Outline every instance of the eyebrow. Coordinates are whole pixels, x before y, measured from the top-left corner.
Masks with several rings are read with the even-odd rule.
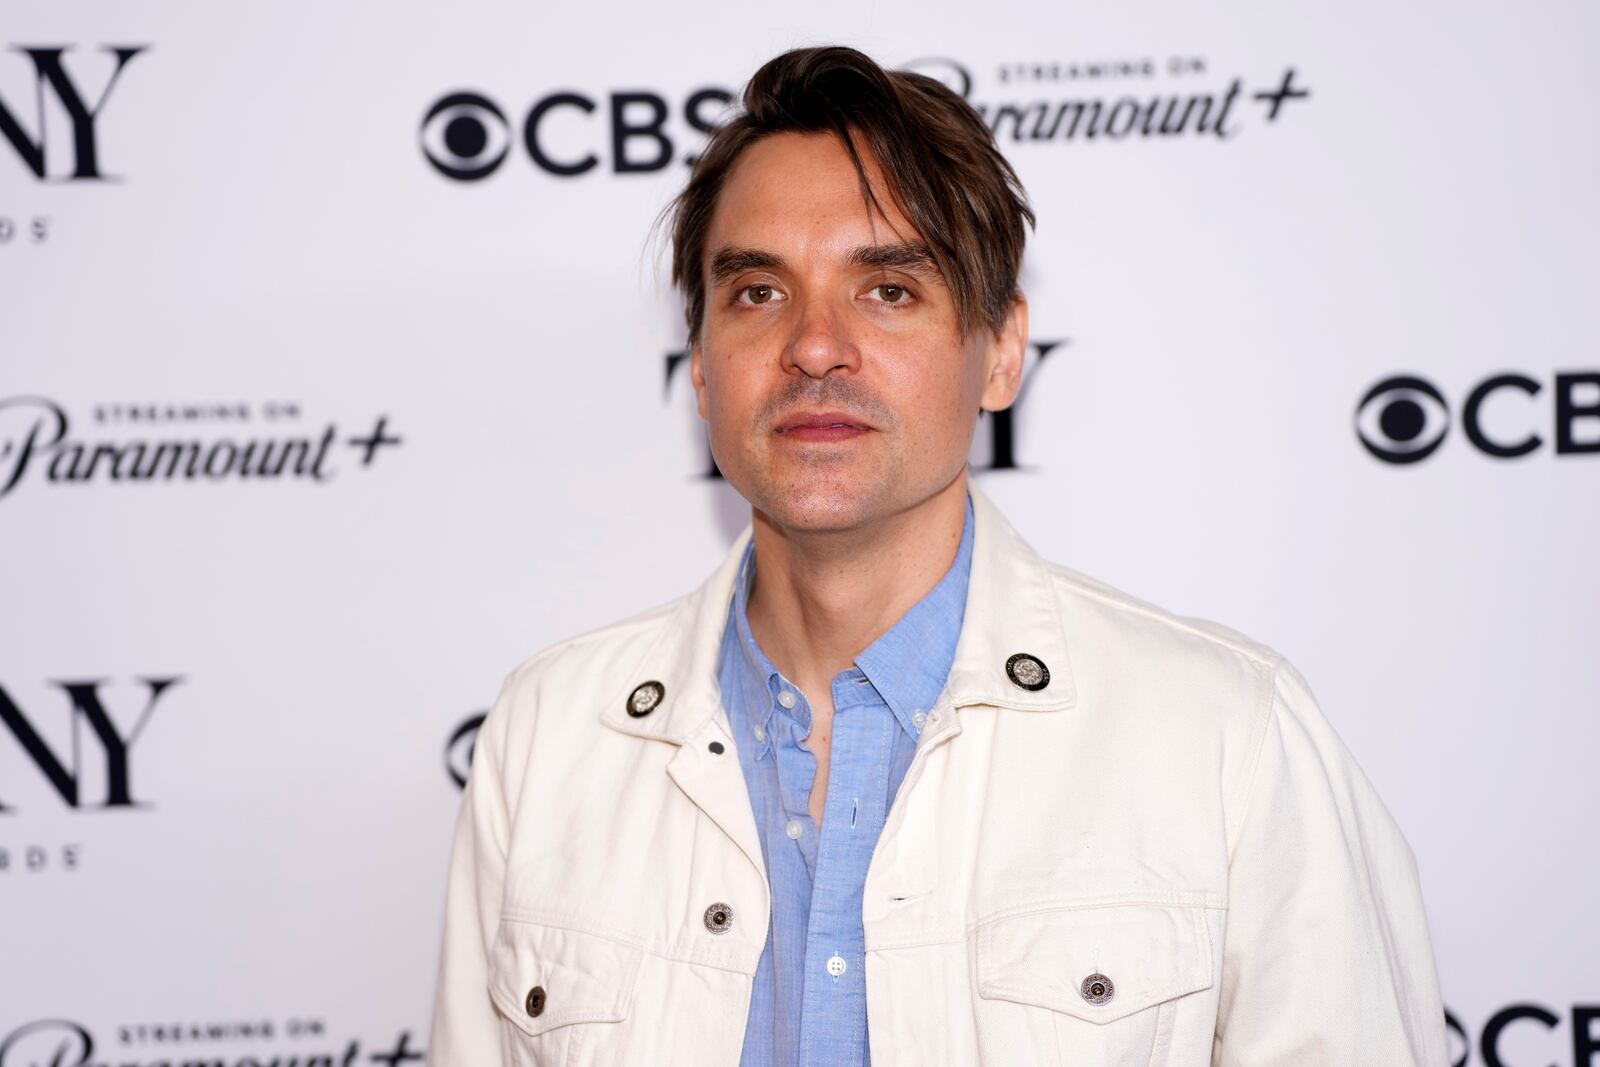
[[[783,259],[775,253],[760,250],[723,247],[716,250],[711,257],[710,268],[711,279],[714,285],[722,285],[734,277],[747,271],[781,269],[784,265]]]
[[[928,246],[918,241],[892,244],[881,244],[857,247],[850,252],[847,259],[853,265],[901,270],[936,277],[940,275],[936,260]]]
[[[846,257],[846,262],[854,266],[901,270],[932,277],[942,276],[929,246],[919,242],[865,245],[850,250]],[[710,258],[710,275],[713,286],[721,286],[744,272],[755,270],[780,270],[786,263],[778,254],[763,250],[724,246],[716,250]]]

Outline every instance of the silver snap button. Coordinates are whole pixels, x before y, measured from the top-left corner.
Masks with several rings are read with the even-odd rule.
[[[1005,669],[1010,680],[1020,688],[1030,691],[1040,690],[1049,685],[1050,674],[1046,665],[1035,656],[1025,653],[1013,654],[1006,662]]]
[[[653,680],[642,683],[633,690],[626,703],[627,713],[633,717],[642,717],[651,713],[663,701],[665,689],[662,683]]]
[[[1092,1004],[1104,1004],[1113,998],[1115,991],[1114,985],[1110,978],[1100,973],[1094,973],[1084,978],[1080,986],[1080,993],[1084,1000]]]
[[[733,922],[733,911],[730,905],[718,901],[707,908],[704,914],[704,922],[707,929],[715,934],[725,933],[731,929]]]

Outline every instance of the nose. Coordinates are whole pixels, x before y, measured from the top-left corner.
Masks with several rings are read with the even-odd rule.
[[[823,301],[814,299],[807,302],[795,322],[794,330],[783,352],[782,365],[786,372],[803,374],[811,378],[822,379],[834,374],[853,374],[860,368],[860,354],[841,316]]]

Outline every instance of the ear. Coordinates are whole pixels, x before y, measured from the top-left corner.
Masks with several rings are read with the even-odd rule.
[[[699,341],[692,341],[690,351],[690,380],[696,396],[697,409],[701,419],[708,422],[708,414],[706,386],[701,348]]]
[[[984,383],[979,406],[986,411],[998,411],[1009,407],[1015,400],[1020,389],[1028,334],[1028,319],[1026,297],[1019,291],[1015,296],[997,335],[987,339]]]

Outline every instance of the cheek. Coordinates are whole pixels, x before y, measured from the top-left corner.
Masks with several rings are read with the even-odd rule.
[[[748,422],[760,399],[749,368],[740,365],[736,357],[729,354],[707,354],[704,366],[704,388],[702,402],[704,413],[714,430],[729,432]]]
[[[911,369],[904,384],[904,394],[913,398],[913,405],[922,419],[947,427],[959,426],[975,416],[981,394],[981,385],[971,367],[954,352],[932,365],[922,364]]]

